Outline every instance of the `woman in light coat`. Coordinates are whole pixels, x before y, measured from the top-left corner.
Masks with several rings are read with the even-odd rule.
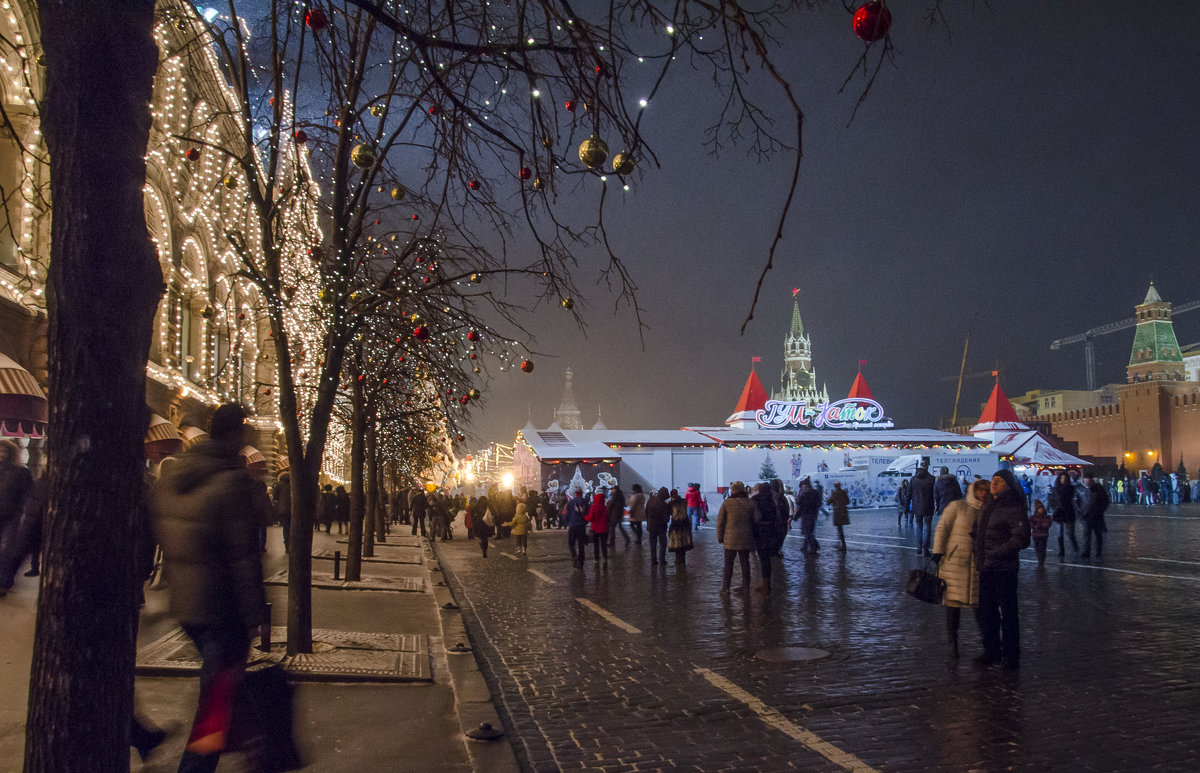
[[[939,566],[939,576],[947,585],[942,601],[945,608],[950,658],[958,658],[958,633],[962,608],[976,608],[979,603],[979,570],[974,558],[972,534],[984,500],[990,495],[988,480],[976,480],[968,489],[965,499],[955,500],[945,508],[937,525],[933,540],[933,557]]]

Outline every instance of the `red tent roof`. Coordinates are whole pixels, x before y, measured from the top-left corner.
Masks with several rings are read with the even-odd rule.
[[[739,420],[752,420],[756,411],[763,409],[768,399],[768,395],[756,373],[752,370],[745,384],[733,413],[726,421],[727,423]]]
[[[860,371],[856,376],[849,393],[848,398],[861,398],[874,400],[873,395]]]
[[[971,431],[986,429],[1029,429],[1021,421],[1013,408],[1011,403],[997,382],[994,388],[976,426]]]

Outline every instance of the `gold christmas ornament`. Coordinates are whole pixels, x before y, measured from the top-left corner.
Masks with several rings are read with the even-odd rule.
[[[369,107],[370,114],[374,117],[379,117],[383,114],[383,110],[382,106],[378,105],[373,105]]]
[[[574,306],[574,302],[572,298],[568,297],[562,299],[561,304],[562,308],[568,310],[572,310]]]
[[[406,196],[406,190],[401,186],[396,186],[391,190],[390,194],[392,199],[397,201],[401,200]]]
[[[228,189],[235,189],[237,182],[236,178],[232,175],[226,175],[222,181],[224,186]]]
[[[470,281],[477,284],[482,282],[483,276],[479,273],[472,273],[470,277]]]
[[[553,141],[551,137],[545,136],[542,140],[542,146],[548,149],[552,147]]]
[[[633,171],[636,165],[636,161],[631,153],[623,150],[613,158],[613,172],[619,176],[623,176],[627,175]]]
[[[475,400],[479,399],[481,392],[476,388],[472,388],[468,393],[471,399]]]
[[[479,367],[475,367],[473,370],[475,374],[479,374],[481,371]]]
[[[579,158],[588,167],[594,169],[602,166],[608,157],[608,147],[600,138],[593,134],[587,139],[583,141],[579,147]]]
[[[535,177],[532,183],[533,190],[540,191],[545,188],[545,181],[540,177]]]
[[[351,160],[354,165],[360,168],[367,168],[375,164],[376,158],[375,152],[368,146],[364,144],[359,144],[352,149],[351,156]]]

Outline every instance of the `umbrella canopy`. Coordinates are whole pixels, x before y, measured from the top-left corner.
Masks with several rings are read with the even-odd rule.
[[[4,354],[0,354],[0,436],[17,438],[43,438],[48,417],[48,403],[44,393],[31,373]]]

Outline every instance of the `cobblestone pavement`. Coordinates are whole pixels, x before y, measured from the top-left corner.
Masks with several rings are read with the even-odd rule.
[[[769,599],[755,593],[719,597],[721,552],[711,528],[702,529],[685,568],[651,565],[648,546],[617,547],[606,571],[588,558],[582,571],[571,564],[562,530],[532,533],[528,559],[514,557],[514,539],[495,541],[486,561],[474,543],[459,539],[437,546],[522,763],[529,769],[807,771],[842,770],[1200,770],[1200,669],[1195,658],[1200,577],[1200,505],[1150,508],[1113,507],[1103,559],[1057,558],[1054,541],[1045,567],[1038,567],[1032,549],[1024,552],[1020,582],[1023,659],[1019,673],[975,667],[970,660],[980,651],[974,619],[964,614],[961,661],[948,660],[942,609],[916,601],[902,591],[908,571],[920,565],[914,527],[897,527],[894,511],[852,511],[848,554],[839,554],[829,520],[819,522],[820,556],[801,555],[799,538],[788,539]],[[830,656],[805,662],[770,662],[756,655],[777,646],[823,649]]]

